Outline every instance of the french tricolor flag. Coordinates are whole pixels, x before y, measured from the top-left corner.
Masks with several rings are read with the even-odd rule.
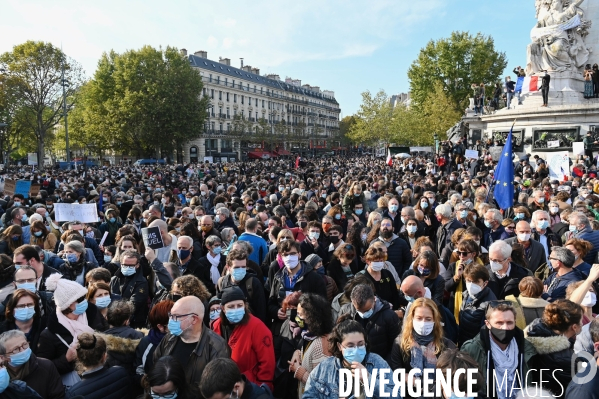
[[[529,93],[535,93],[540,89],[541,83],[538,76],[527,76],[525,77],[519,77],[516,84],[516,91],[521,91],[522,95]]]

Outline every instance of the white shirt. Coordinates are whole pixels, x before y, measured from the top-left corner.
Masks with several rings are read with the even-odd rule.
[[[170,246],[166,246],[162,248],[160,248],[155,251],[157,259],[159,260],[163,263],[169,262],[171,251],[176,251],[177,249],[177,238],[173,235],[169,233],[171,239],[171,243]]]

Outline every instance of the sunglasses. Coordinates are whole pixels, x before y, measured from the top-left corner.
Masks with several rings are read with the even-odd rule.
[[[456,251],[456,253],[460,256],[466,256],[471,253],[473,252],[465,251]]]

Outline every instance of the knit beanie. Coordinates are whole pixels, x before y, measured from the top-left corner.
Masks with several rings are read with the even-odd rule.
[[[322,258],[320,257],[316,254],[312,254],[308,256],[307,256],[305,260],[312,268],[315,268],[318,263],[322,261]]]
[[[49,291],[54,291],[54,300],[58,309],[62,311],[66,309],[78,299],[87,295],[88,291],[86,288],[74,281],[63,279],[61,274],[55,273],[48,277],[46,281],[46,286]]]
[[[222,294],[221,300],[221,304],[223,307],[226,303],[238,300],[242,300],[245,301],[246,299],[244,294],[242,290],[237,286],[232,286],[225,289]]]

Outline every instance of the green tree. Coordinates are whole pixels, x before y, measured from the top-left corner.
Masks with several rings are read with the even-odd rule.
[[[68,59],[62,51],[50,43],[32,41],[28,41],[13,47],[13,51],[4,53],[0,57],[0,68],[6,69],[6,74],[16,82],[14,87],[19,98],[19,119],[23,129],[33,133],[37,142],[38,161],[42,164],[45,153],[45,146],[54,127],[61,122],[63,114],[63,77],[66,84],[66,90],[67,98],[71,98],[83,81],[83,74],[80,66],[73,60]],[[73,104],[69,102],[67,109],[71,108]]]
[[[356,115],[355,121],[350,127],[347,135],[353,142],[371,145],[382,141],[388,144],[393,130],[392,127],[393,110],[388,97],[384,90],[381,90],[373,96],[369,90],[362,93],[362,103]]]
[[[508,63],[504,52],[496,52],[493,38],[479,33],[474,37],[467,32],[453,32],[450,37],[436,41],[430,41],[420,52],[417,58],[409,68],[408,73],[412,101],[412,105],[418,108],[422,107],[434,92],[436,83],[441,84],[455,111],[462,112],[468,105],[468,98],[472,95],[470,87],[472,83],[482,83],[489,84],[497,81]]]
[[[111,149],[135,153],[139,155],[155,155],[157,147],[169,153],[180,150],[184,142],[195,139],[201,135],[207,113],[208,99],[201,95],[203,85],[200,76],[180,54],[176,48],[168,47],[164,50],[145,46],[139,50],[131,50],[119,55],[113,51],[102,55],[95,73],[84,93],[85,97],[81,128],[87,130],[87,134],[108,136],[107,144]]]

